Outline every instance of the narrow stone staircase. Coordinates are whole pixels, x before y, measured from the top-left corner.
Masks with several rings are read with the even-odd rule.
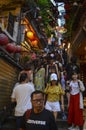
[[[16,125],[16,120],[14,116],[9,116],[1,125],[1,118],[5,117],[4,116],[2,113],[2,116],[0,112],[0,130],[17,130]],[[56,123],[57,121],[58,130],[68,130],[68,127],[67,118],[66,119],[62,119],[62,112],[60,112],[59,111],[57,120]],[[65,106],[65,111],[66,117],[68,116],[68,112],[67,103],[67,99],[66,94],[64,98]],[[84,114],[84,118],[86,122],[86,107],[85,105]],[[85,128],[82,130],[86,130],[86,125]]]
[[[16,121],[14,116],[10,116],[1,124],[0,125],[0,130],[17,130],[16,125]]]
[[[67,130],[68,128],[67,117],[66,119],[62,119],[61,113],[60,112],[57,120],[57,122],[58,130]],[[66,114],[68,113],[64,113]],[[68,115],[66,115],[66,116],[67,116]]]
[[[0,125],[0,130],[17,130],[16,125],[16,120],[14,116],[8,116],[8,118],[1,124]],[[67,122],[67,118],[66,119],[62,119],[62,112],[60,112],[59,111],[57,120],[56,123],[57,121],[58,130],[67,130],[68,126]],[[67,116],[67,112],[68,114],[67,107],[67,101],[66,94],[64,98],[65,104],[65,110],[66,118]],[[3,116],[3,115],[2,114],[2,116]]]
[[[58,130],[67,130],[68,128],[67,118],[68,114],[67,102],[67,98],[65,94],[64,98],[65,112],[66,117],[65,118],[64,113],[60,112],[58,114],[57,122]]]

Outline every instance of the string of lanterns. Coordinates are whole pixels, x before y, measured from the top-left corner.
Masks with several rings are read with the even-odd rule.
[[[33,32],[32,31],[28,31],[27,34],[26,34],[30,41],[31,41],[32,45],[33,46],[37,46],[38,42],[38,41],[35,37]]]
[[[19,53],[23,51],[23,49],[21,45],[17,45],[13,42],[10,43],[8,38],[6,34],[2,33],[0,33],[0,46],[3,46],[6,51],[10,53]],[[28,31],[26,35],[27,35],[27,36],[31,42],[32,46],[36,47],[38,43],[38,41],[35,37],[33,32],[29,31]]]
[[[7,36],[3,33],[1,33],[0,36],[0,46],[3,46],[6,51],[10,53],[20,53],[22,51],[22,47],[20,45],[16,45],[14,42],[10,43],[9,44],[9,40]]]

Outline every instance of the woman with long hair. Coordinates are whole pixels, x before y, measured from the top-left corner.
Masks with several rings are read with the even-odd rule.
[[[57,74],[53,73],[50,75],[50,85],[49,83],[47,87],[46,87],[44,92],[45,92],[47,96],[46,105],[45,103],[45,108],[51,111],[52,112],[53,112],[55,119],[56,121],[59,110],[60,112],[62,108],[62,111],[64,111],[64,95],[65,93],[61,86],[61,85],[58,81]],[[61,102],[61,109],[60,106],[60,100]]]

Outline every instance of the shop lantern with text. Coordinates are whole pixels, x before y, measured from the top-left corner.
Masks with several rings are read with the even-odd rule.
[[[34,40],[34,36],[33,32],[29,31],[27,32],[27,36],[30,40]]]
[[[9,41],[7,36],[3,33],[1,33],[0,36],[0,45],[2,46],[7,45]]]
[[[67,14],[65,14],[64,17],[66,20],[70,18],[71,17]]]
[[[71,8],[69,4],[65,4],[64,7],[66,11],[69,11]]]
[[[20,45],[16,45],[16,48],[15,53],[20,53],[22,51],[22,47]]]
[[[9,53],[15,53],[16,51],[16,47],[15,43],[8,43],[5,48]]]

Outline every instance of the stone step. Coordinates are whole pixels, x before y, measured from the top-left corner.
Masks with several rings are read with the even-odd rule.
[[[60,119],[56,121],[57,123],[58,128],[68,128],[68,125],[67,120],[64,120]]]
[[[17,130],[16,126],[16,122],[15,117],[11,116],[6,119],[8,120],[5,120],[5,121],[1,126],[0,130]]]
[[[68,115],[68,111],[65,111],[63,114],[63,112],[59,112],[58,115],[57,119],[64,119],[62,118],[64,115],[65,112],[66,119]]]
[[[58,130],[67,130],[69,128],[58,128]]]
[[[59,112],[58,115],[56,122],[57,122],[58,129],[60,130],[64,129],[62,130],[67,130],[68,126],[67,120],[68,112],[67,111],[65,112],[66,118],[67,119],[63,119],[62,116],[62,112]]]

